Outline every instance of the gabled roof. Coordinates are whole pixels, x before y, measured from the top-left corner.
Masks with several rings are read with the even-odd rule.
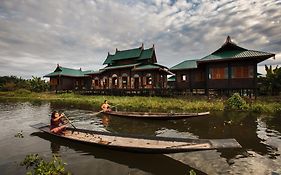
[[[227,36],[225,43],[221,46],[222,47],[212,53],[213,54],[222,53],[220,52],[229,51],[235,51],[233,50],[238,51],[245,51],[248,49],[243,48],[239,46],[238,46],[233,42],[232,41],[230,37],[231,36]]]
[[[139,63],[135,64],[129,64],[123,65],[111,66],[107,66],[100,70],[105,70],[118,69],[125,68],[129,68],[139,65]]]
[[[141,47],[136,48],[127,50],[123,50],[121,51],[117,49],[116,50],[115,54],[111,55],[113,54],[108,53],[108,55],[106,59],[103,64],[111,64],[115,61],[121,60],[132,59],[140,60],[151,59],[153,57],[154,49],[154,45],[152,48],[146,49],[143,48],[143,44]]]
[[[152,58],[154,50],[154,48],[148,48],[150,49],[143,50],[139,58],[137,59],[139,60],[148,59]]]
[[[222,60],[241,59],[254,59],[261,58],[257,60],[259,62],[275,56],[275,54],[260,51],[250,50],[246,49],[236,45],[236,44],[232,42],[230,37],[228,36],[224,44],[217,50],[211,54],[206,56],[199,60],[197,61],[200,62],[220,61]]]
[[[171,71],[176,70],[189,69],[193,69],[197,68],[197,63],[198,59],[194,59],[196,60],[187,60],[180,63],[170,68]]]
[[[132,71],[136,71],[151,70],[157,70],[166,72],[168,74],[174,74],[170,72],[167,67],[157,64],[153,63],[151,64],[140,64],[136,66],[133,67]]]
[[[48,74],[43,77],[50,77],[61,76],[78,77],[83,77],[88,76],[85,74],[87,74],[94,71],[91,70],[83,71],[80,69],[74,69],[63,67],[62,67],[58,65],[54,72]]]
[[[143,64],[145,65],[141,65],[134,67],[134,70],[138,70],[151,69],[157,69],[164,68],[166,67],[156,64]]]
[[[244,58],[248,58],[259,57],[264,56],[269,58],[274,56],[275,55],[270,53],[264,52],[251,50],[239,51],[236,50],[232,51],[226,51],[215,54],[211,54],[199,60],[200,61],[205,61],[220,60],[227,59]]]

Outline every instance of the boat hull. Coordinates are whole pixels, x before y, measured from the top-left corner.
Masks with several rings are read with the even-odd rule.
[[[209,115],[210,113],[210,112],[192,113],[157,113],[139,112],[131,112],[111,111],[109,112],[101,112],[104,114],[115,116],[124,117],[137,118],[142,119],[140,118],[147,119],[153,119],[166,120],[170,120],[187,118],[203,116]]]
[[[194,151],[215,149],[230,148],[241,148],[241,145],[234,139],[215,139],[211,140],[205,139],[189,139],[179,138],[159,137],[155,137],[135,136],[115,134],[105,132],[93,131],[81,129],[66,128],[65,134],[63,135],[55,134],[51,132],[48,125],[41,123],[30,126],[53,136],[85,144],[89,144],[97,146],[100,146],[112,149],[116,149],[124,151],[136,152],[147,153],[173,153]]]

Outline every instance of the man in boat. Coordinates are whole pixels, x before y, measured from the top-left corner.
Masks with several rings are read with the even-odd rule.
[[[64,129],[65,131],[66,126],[65,122],[62,119],[63,116],[64,118],[64,114],[60,114],[56,111],[54,111],[51,115],[50,127],[50,131],[54,133],[59,134],[63,132]]]
[[[109,105],[107,100],[106,99],[102,105],[101,106],[101,110],[102,108],[103,112],[111,112],[112,111],[110,107],[110,105]]]

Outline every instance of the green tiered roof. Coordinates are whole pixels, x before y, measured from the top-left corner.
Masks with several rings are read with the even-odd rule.
[[[49,77],[62,76],[79,77],[83,77],[88,76],[85,74],[88,74],[94,71],[89,70],[85,71],[83,71],[80,69],[75,69],[67,68],[59,66],[55,69],[55,71],[44,76],[45,77]]]
[[[247,59],[251,58],[254,59],[259,57],[263,57],[264,58],[259,60],[262,61],[271,57],[274,57],[275,54],[264,52],[252,50],[249,50],[236,45],[236,44],[232,42],[230,37],[228,36],[225,42],[222,46],[222,47],[217,50],[211,54],[206,56],[199,60],[198,59],[199,62],[212,61],[228,60],[233,59]]]
[[[124,50],[120,51],[116,49],[116,53],[112,55],[109,52],[106,59],[103,64],[107,64],[111,65],[116,61],[128,59],[143,60],[147,59],[151,59],[153,57],[154,49],[154,45],[152,48],[146,49],[143,48],[143,44],[142,46],[137,48],[126,50]]]
[[[152,58],[154,50],[153,48],[148,48],[150,49],[143,50],[139,58],[137,59],[140,60],[148,59]]]
[[[260,56],[271,57],[275,55],[270,53],[265,52],[250,50],[243,51],[239,51],[235,50],[237,51],[226,51],[215,54],[212,54],[205,57],[198,61],[206,61],[217,60],[228,59],[243,58],[260,57]]]
[[[107,66],[102,69],[100,69],[100,71],[114,69],[129,68],[139,65],[137,64],[126,64],[124,65],[111,66]]]
[[[201,63],[207,62],[211,62],[225,60],[246,59],[255,59],[259,62],[260,62],[276,55],[274,54],[260,51],[250,50],[241,47],[232,42],[230,37],[228,36],[224,44],[217,50],[211,54],[206,56],[201,59],[195,60],[187,60],[180,63],[170,68],[171,71],[176,70],[189,69],[193,69],[197,68],[197,65]]]
[[[151,69],[155,69],[166,68],[163,66],[161,66],[157,64],[146,64],[144,65],[140,65],[135,67],[134,70],[138,70]]]
[[[184,61],[170,68],[171,71],[176,70],[189,69],[193,69],[197,68],[197,61],[199,60],[188,60]]]

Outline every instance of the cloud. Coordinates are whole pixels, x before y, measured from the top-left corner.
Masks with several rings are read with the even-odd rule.
[[[54,69],[57,63],[67,67],[98,70],[101,66],[108,52],[115,53],[115,48],[126,49],[137,47],[144,43],[146,47],[150,47],[155,43],[158,62],[169,67],[187,59],[200,58],[209,54],[222,45],[228,34],[238,45],[250,49],[277,53],[275,61],[269,60],[265,62],[272,64],[279,63],[281,59],[281,32],[281,15],[279,11],[281,4],[280,0],[251,1],[237,0],[206,1],[200,0],[158,0],[150,1],[146,0],[140,1],[127,0],[123,1],[84,0],[70,1],[66,0],[56,1],[31,0],[27,1],[3,0],[0,3],[0,75],[8,75],[13,74],[25,77],[33,75],[38,76],[48,73]]]

